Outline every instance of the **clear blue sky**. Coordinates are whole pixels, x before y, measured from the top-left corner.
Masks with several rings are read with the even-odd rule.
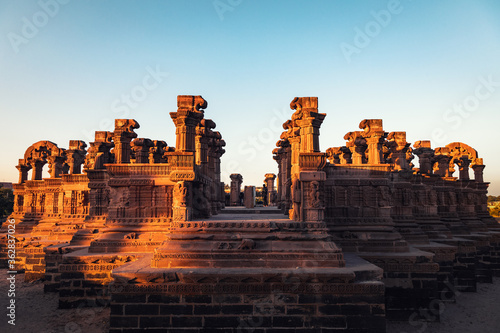
[[[0,181],[17,181],[18,173],[15,166],[27,147],[40,140],[50,140],[67,149],[70,138],[91,141],[94,130],[113,130],[112,118],[135,118],[140,124],[139,137],[164,140],[175,145],[174,126],[168,113],[176,110],[176,96],[180,94],[201,94],[208,102],[206,117],[214,120],[227,143],[226,152],[222,159],[223,180],[229,182],[229,173],[240,172],[246,185],[261,185],[265,173],[278,171],[271,153],[281,132],[281,124],[292,114],[288,104],[296,96],[318,96],[320,111],[328,114],[321,129],[321,150],[345,144],[342,135],[355,129],[364,118],[383,118],[386,131],[406,131],[408,141],[431,139],[435,148],[454,141],[461,141],[477,149],[486,163],[485,180],[492,182],[490,194],[500,195],[500,156],[498,152],[500,109],[500,4],[497,0],[395,1],[290,1],[221,0],[177,1],[83,1],[53,0],[27,1],[1,0],[0,6],[0,109],[2,114]]]

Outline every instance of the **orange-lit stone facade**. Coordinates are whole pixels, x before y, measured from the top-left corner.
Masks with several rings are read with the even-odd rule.
[[[324,153],[319,150],[319,128],[326,115],[318,111],[318,100],[314,97],[294,98],[290,105],[293,115],[283,125],[284,130],[273,153],[278,166],[278,207],[292,220],[305,222],[315,220],[325,221],[334,240],[346,252],[354,253],[384,269],[384,281],[386,285],[386,310],[388,316],[398,320],[407,320],[417,309],[411,306],[401,307],[407,299],[413,299],[420,304],[429,304],[433,297],[437,299],[449,291],[449,285],[453,284],[458,290],[475,291],[477,281],[490,282],[492,274],[500,275],[498,224],[487,212],[486,200],[488,183],[483,180],[483,161],[474,149],[463,143],[455,142],[443,147],[432,149],[429,141],[418,141],[411,147],[403,131],[385,132],[382,119],[365,119],[360,122],[358,131],[349,132],[344,136],[345,146],[327,148]],[[415,168],[412,162],[417,157],[419,161],[419,168]],[[475,178],[470,177],[471,168]],[[458,169],[458,177],[453,177]]]
[[[11,218],[15,219],[18,243],[17,267],[26,269],[26,279],[33,279],[45,276],[44,249],[58,253],[70,252],[81,247],[87,247],[89,253],[104,253],[150,252],[164,240],[172,221],[184,221],[216,214],[224,207],[223,184],[220,180],[220,159],[224,152],[225,143],[220,133],[214,130],[215,124],[212,120],[203,118],[207,102],[200,96],[178,96],[178,111],[169,113],[176,126],[177,148],[171,147],[164,141],[139,138],[136,131],[139,127],[138,121],[131,119],[116,119],[114,132],[97,131],[89,147],[82,141],[70,141],[68,149],[64,149],[49,141],[40,141],[29,147],[17,166],[19,173],[19,183],[14,185],[15,205]],[[48,164],[49,178],[41,178],[44,164]],[[57,247],[69,242],[71,246]]]
[[[132,119],[116,119],[114,132],[96,131],[94,142],[70,141],[68,150],[48,141],[39,141],[28,148],[18,164],[19,182],[14,185],[15,203],[12,216],[16,225],[16,258],[8,258],[6,226],[2,227],[0,247],[1,262],[16,270],[24,270],[26,280],[45,278],[45,291],[58,291],[60,308],[111,305],[110,333],[146,330],[209,332],[274,331],[304,331],[385,332],[385,319],[439,321],[439,313],[427,313],[436,300],[454,300],[454,290],[475,291],[477,282],[491,282],[494,275],[500,276],[500,229],[485,207],[488,184],[483,179],[484,162],[474,149],[457,141],[444,147],[432,148],[429,141],[407,142],[405,131],[385,132],[382,119],[364,119],[358,130],[346,133],[343,145],[320,150],[320,128],[327,114],[319,111],[317,97],[295,97],[291,103],[292,113],[273,152],[279,174],[265,173],[267,207],[255,207],[255,187],[247,185],[241,194],[242,174],[230,174],[229,207],[225,209],[224,183],[220,179],[220,166],[225,144],[213,121],[204,117],[207,103],[201,96],[182,95],[177,98],[177,111],[169,114],[176,127],[176,146],[170,146],[164,141],[138,137],[139,122]],[[44,165],[48,166],[49,177],[44,179]]]

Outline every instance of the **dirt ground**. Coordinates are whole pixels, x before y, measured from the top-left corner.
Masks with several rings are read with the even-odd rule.
[[[500,333],[500,278],[494,278],[494,284],[478,284],[478,293],[457,293],[456,298],[456,303],[442,303],[441,312],[441,323],[424,323],[420,322],[411,324],[407,322],[403,323],[387,322],[387,333],[477,333]]]
[[[58,309],[58,293],[44,293],[43,288],[43,282],[37,281],[32,283],[24,282],[24,274],[18,274],[16,277],[15,297],[9,297],[8,293],[10,286],[6,268],[0,271],[0,305],[2,309],[0,323],[0,332],[47,333],[66,333],[107,332],[109,327],[109,308]],[[11,299],[15,299],[15,326],[10,325],[7,321],[11,319],[7,315],[9,310],[7,308]]]
[[[0,332],[47,333],[80,333],[107,332],[108,328],[109,308],[58,309],[58,295],[54,293],[43,293],[43,283],[39,281],[31,283],[24,282],[24,274],[16,275],[15,302],[15,326],[8,324],[7,307],[11,298],[8,294],[10,284],[8,280],[7,270],[3,269],[0,273],[0,305],[2,309],[0,323]],[[478,284],[478,293],[458,293],[457,302],[453,304],[448,303],[442,304],[441,323],[401,323],[387,322],[387,333],[476,333],[500,333],[500,278],[494,278],[494,284]]]

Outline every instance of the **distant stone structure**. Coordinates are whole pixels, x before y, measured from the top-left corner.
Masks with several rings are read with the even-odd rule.
[[[274,184],[275,178],[276,180],[276,175],[271,173],[269,173],[265,175],[264,183],[266,184],[267,190],[267,202],[269,206],[275,206],[276,204],[276,192]]]
[[[231,174],[230,177],[231,181],[230,194],[230,198],[231,206],[240,206],[241,204],[240,196],[241,192],[241,186],[243,179],[243,177],[239,174]]]
[[[13,189],[13,184],[10,182],[0,182],[0,188]]]

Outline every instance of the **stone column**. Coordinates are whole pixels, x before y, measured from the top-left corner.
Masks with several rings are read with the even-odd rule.
[[[449,148],[445,147],[439,147],[435,149],[434,157],[433,161],[437,163],[436,164],[434,170],[434,174],[435,174],[441,177],[450,177],[450,161],[452,157],[449,154]]]
[[[382,119],[365,119],[359,124],[359,128],[364,130],[362,135],[366,140],[368,147],[368,164],[379,164],[383,163],[382,149],[382,145],[386,136],[382,126]]]
[[[225,145],[225,141],[221,139],[216,140],[215,160],[214,165],[215,163],[215,171],[214,169],[215,176],[215,180],[216,190],[218,194],[218,200],[217,209],[218,211],[222,210],[225,206],[225,200],[224,183],[220,181],[221,165],[221,158],[225,151],[223,148]]]
[[[346,144],[351,153],[352,164],[358,165],[366,163],[365,152],[367,148],[366,140],[362,136],[362,132],[358,131],[353,131],[355,132],[350,132],[345,135],[344,139],[348,141]]]
[[[177,98],[177,103],[178,107],[177,112],[171,112],[170,115],[176,127],[176,152],[195,152],[196,150],[195,140],[196,134],[196,127],[203,118],[204,110],[207,106],[207,102],[200,96],[180,95]]]
[[[19,173],[19,184],[21,184],[25,182],[28,178],[28,172],[31,168],[31,166],[26,164],[24,159],[19,159],[19,164],[15,167],[18,169]]]
[[[61,175],[64,161],[66,160],[66,157],[60,156],[49,156],[48,158],[49,166],[49,170],[50,178],[59,178]]]
[[[210,148],[209,145],[211,140],[215,135],[212,129],[216,127],[215,123],[209,119],[202,119],[196,128],[195,144],[196,150],[196,164],[200,166],[202,173],[211,177],[209,174],[210,163],[210,157],[209,152]]]
[[[112,141],[113,137],[113,132],[103,131],[95,131],[95,141],[90,143],[90,147],[86,156],[84,164],[84,169],[89,170],[94,170],[105,169],[104,164],[114,162],[114,155],[110,151],[114,145]]]
[[[434,151],[431,147],[431,142],[427,140],[424,140],[415,142],[414,147],[413,153],[419,157],[420,173],[423,174],[430,175],[433,173],[432,162],[434,155]]]
[[[268,206],[275,205],[275,203],[271,199],[276,196],[275,195],[274,182],[276,178],[276,175],[271,173],[265,175],[265,179],[264,181],[266,184],[268,191],[268,195],[267,193],[268,199]]]
[[[241,185],[243,178],[240,174],[231,174],[230,176],[231,180],[231,184],[230,201],[231,206],[239,206],[240,204],[240,199]]]
[[[472,161],[467,157],[469,156],[462,156],[458,159],[455,159],[454,162],[458,165],[459,169],[459,179],[462,180],[470,180],[469,173],[469,167]]]
[[[69,174],[81,174],[81,165],[85,162],[86,149],[87,145],[84,141],[78,140],[70,140],[69,144],[69,148],[66,152],[67,158],[66,162],[69,167]]]
[[[278,166],[278,171],[277,192],[277,203],[278,209],[281,209],[281,203],[282,183],[282,168],[281,157],[279,153],[279,148],[276,148],[272,150],[273,155],[273,159],[277,162]]]
[[[409,152],[411,153],[410,143],[407,143],[406,138],[406,132],[392,132],[388,134],[386,145],[390,151],[390,161],[394,166],[394,170],[398,171],[401,170],[409,170],[410,166],[407,159],[407,153]]]
[[[282,210],[283,213],[287,214],[290,207],[290,185],[291,187],[290,178],[291,167],[290,154],[290,144],[287,138],[287,132],[283,132],[280,141],[277,142],[277,148],[273,149],[274,158],[277,162],[279,171],[278,180],[278,208]]]
[[[297,174],[300,170],[299,164],[299,160],[300,142],[301,138],[300,136],[296,136],[294,137],[289,137],[288,140],[290,144],[290,156],[291,172],[290,177],[295,174]]]
[[[326,115],[324,114],[318,113],[318,97],[296,97],[290,104],[291,109],[296,111],[292,116],[292,121],[295,121],[300,128],[300,135],[301,139],[300,152],[320,152],[319,137],[319,129]]]
[[[130,163],[130,158],[131,146],[130,144],[132,139],[138,137],[134,130],[140,127],[136,120],[130,119],[115,119],[115,130],[113,133],[114,149],[115,159],[115,163],[120,164],[126,164]]]
[[[345,146],[341,146],[343,147],[332,147],[327,149],[326,151],[330,164],[351,164],[352,162],[351,156],[352,156],[351,150],[347,147]]]
[[[162,157],[164,152],[164,148],[167,147],[167,143],[165,141],[157,140],[153,140],[153,145],[149,150],[148,160],[150,164],[161,163],[162,161]]]
[[[317,97],[303,97],[294,99],[291,104],[291,108],[296,110],[291,119],[291,124],[294,128],[289,133],[287,137],[291,145],[292,156],[291,179],[292,179],[291,190],[292,207],[289,213],[289,217],[296,221],[308,221],[320,222],[324,220],[324,207],[321,196],[321,192],[323,187],[323,183],[326,179],[326,174],[322,170],[326,163],[326,154],[320,153],[319,140],[319,129],[326,115],[318,112],[317,105]]]
[[[150,149],[154,146],[153,142],[149,139],[142,138],[138,138],[131,142],[131,148],[134,152],[135,156],[135,163],[141,163],[145,164],[149,163],[149,153]]]
[[[43,167],[47,162],[46,160],[38,159],[31,163],[35,165],[34,166],[32,173],[32,180],[42,180],[42,177]]]
[[[477,164],[472,165],[472,168],[474,172],[475,181],[479,183],[484,183],[483,174],[483,170],[484,172],[485,165],[483,165],[483,159],[481,158],[477,158],[476,161]]]

